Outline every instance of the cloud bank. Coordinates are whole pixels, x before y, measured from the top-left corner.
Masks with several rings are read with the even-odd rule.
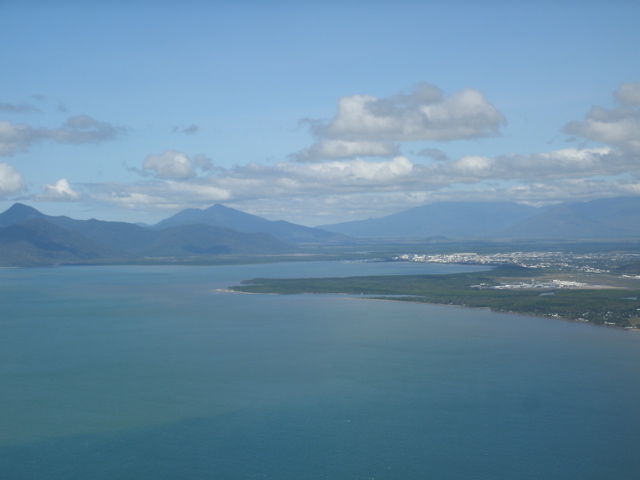
[[[338,102],[338,112],[329,122],[306,120],[315,143],[293,155],[292,160],[265,164],[256,162],[227,168],[212,163],[207,157],[171,150],[148,155],[134,171],[142,177],[132,183],[83,184],[82,195],[64,179],[45,186],[37,199],[44,201],[96,201],[129,208],[164,209],[169,212],[189,207],[202,207],[221,202],[274,218],[281,218],[286,210],[288,219],[302,223],[309,217],[344,220],[379,216],[433,201],[456,200],[508,200],[540,205],[571,199],[586,199],[623,195],[640,195],[640,83],[627,83],[613,93],[617,104],[614,108],[592,107],[583,119],[567,123],[561,131],[579,137],[591,146],[565,148],[530,154],[511,153],[493,156],[469,155],[451,159],[442,149],[419,146],[412,159],[400,151],[407,142],[456,141],[499,135],[506,119],[479,91],[467,89],[447,97],[435,86],[420,84],[413,92],[381,99],[365,95],[346,96]],[[37,134],[28,129],[21,133],[19,127],[5,122],[4,138],[0,127],[0,137],[7,152],[26,148],[37,140],[83,143],[113,138],[117,133],[109,126],[84,115],[70,118],[61,129],[53,129]],[[0,193],[11,194],[25,188],[21,175],[6,163],[0,173]]]

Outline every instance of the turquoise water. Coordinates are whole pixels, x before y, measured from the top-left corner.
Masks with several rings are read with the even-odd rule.
[[[488,311],[317,295],[290,296],[233,294],[216,291],[246,278],[361,275],[458,271],[463,267],[410,264],[319,263],[221,267],[91,267],[0,270],[0,479],[57,479],[568,479],[636,479],[640,470],[637,440],[640,429],[640,337],[638,333],[562,321],[492,313]]]

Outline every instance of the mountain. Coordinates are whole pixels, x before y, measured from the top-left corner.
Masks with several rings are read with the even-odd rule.
[[[352,237],[387,239],[423,238],[434,237],[490,239],[640,239],[640,197],[620,197],[582,202],[568,202],[545,208],[538,208],[507,202],[446,202],[430,204],[381,218],[323,226],[327,230],[311,228],[280,221],[271,221],[220,205],[203,210],[194,209],[186,210],[150,228],[124,222],[110,222],[93,219],[78,220],[63,216],[48,216],[31,207],[17,203],[0,215],[0,266],[40,266],[67,263],[98,262],[125,262],[151,257],[192,257],[226,254],[250,254],[255,255],[292,253],[298,250],[280,239],[287,238],[296,243],[344,243],[353,241]]]
[[[172,226],[188,225],[199,223],[212,226],[225,227],[244,232],[255,233],[262,232],[289,243],[337,243],[349,241],[345,236],[334,232],[330,232],[317,228],[307,227],[284,221],[272,221],[231,208],[218,204],[205,209],[186,209],[156,224],[152,228],[157,229]]]
[[[381,218],[327,225],[319,227],[328,230],[355,237],[374,238],[423,238],[441,236],[452,238],[476,238],[489,237],[496,232],[506,228],[536,214],[539,210],[534,207],[508,202],[440,202],[417,207]]]
[[[65,229],[39,218],[32,217],[18,224],[14,224],[0,230],[0,266],[42,266],[60,263],[73,263],[104,258],[112,252],[107,248],[96,244],[80,234]]]
[[[563,203],[547,209],[537,215],[524,220],[501,231],[498,235],[510,238],[570,238],[577,239],[588,238],[592,239],[603,238],[640,238],[640,197],[617,197],[578,203]]]
[[[568,202],[549,207],[539,208],[508,202],[449,202],[433,203],[381,218],[321,226],[324,229],[362,238],[424,238],[438,236],[453,238],[569,239],[640,238],[640,197],[619,197],[581,202]]]
[[[3,228],[20,223],[33,218],[43,218],[48,217],[34,208],[33,208],[23,204],[16,203],[4,212],[0,214],[0,228]]]
[[[194,224],[181,226],[169,227],[154,232],[155,238],[140,250],[148,256],[178,256],[230,254],[277,254],[290,253],[295,250],[288,245],[270,235],[262,233],[246,233],[227,228],[201,224]]]
[[[111,222],[96,220],[77,220],[62,216],[48,216],[31,207],[19,203],[0,214],[0,266],[22,266],[45,265],[101,260],[133,260],[144,257],[176,257],[225,254],[272,254],[293,253],[296,249],[268,234],[239,232],[228,228],[199,224],[170,227],[153,230],[125,222]]]
[[[139,254],[144,250],[146,246],[153,242],[157,234],[145,228],[130,223],[122,222],[101,221],[96,219],[84,220],[77,220],[62,216],[60,217],[47,217],[47,220],[61,227],[80,233],[89,239],[113,249],[117,251],[122,255],[135,255]]]

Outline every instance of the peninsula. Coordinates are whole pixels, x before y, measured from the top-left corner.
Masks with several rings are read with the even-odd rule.
[[[597,283],[593,283],[594,273],[568,273],[557,269],[524,267],[513,265],[502,265],[487,271],[454,274],[418,275],[366,276],[336,278],[254,279],[245,281],[230,290],[238,292],[287,294],[303,294],[307,293],[365,295],[370,298],[438,304],[475,308],[489,308],[494,311],[541,316],[626,328],[640,328],[640,287],[638,279],[628,275],[620,276],[601,273],[597,278]]]

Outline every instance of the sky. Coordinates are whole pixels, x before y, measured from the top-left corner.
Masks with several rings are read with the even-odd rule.
[[[204,208],[218,203],[266,218],[314,226],[383,216],[438,201],[509,201],[538,205],[640,194],[640,1],[602,1],[362,1],[114,1],[0,0],[0,212],[19,201],[47,214],[153,224],[186,208]]]

